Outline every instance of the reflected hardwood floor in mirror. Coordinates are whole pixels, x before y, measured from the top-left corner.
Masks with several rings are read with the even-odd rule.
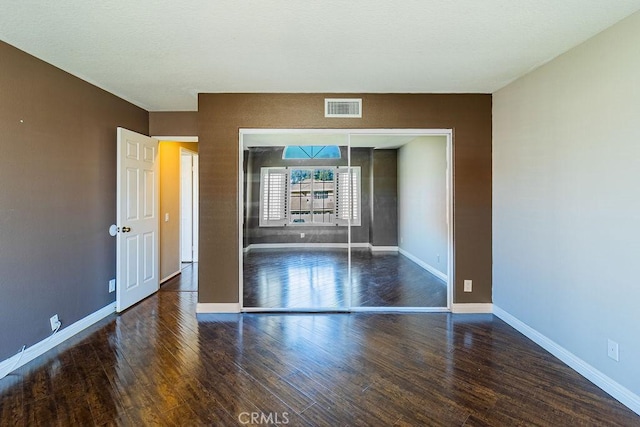
[[[243,256],[243,307],[310,309],[329,308],[347,308],[349,303],[348,294],[348,251],[344,249],[327,249],[306,248],[302,249],[254,249]],[[355,307],[447,307],[447,288],[444,282],[406,257],[396,252],[372,252],[367,249],[352,249],[352,276],[351,305]]]
[[[575,425],[628,426],[640,424],[639,417],[545,351],[493,315],[455,315],[444,313],[400,314],[290,314],[194,315],[198,292],[177,291],[186,275],[177,277],[172,287],[167,287],[118,316],[111,315],[0,381],[0,426],[146,426],[242,426],[255,413],[274,423],[287,421],[292,426],[364,425],[369,426],[507,426],[518,425],[571,426]]]

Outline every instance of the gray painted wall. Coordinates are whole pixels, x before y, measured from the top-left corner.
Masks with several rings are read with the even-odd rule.
[[[496,93],[493,102],[494,173],[493,178],[493,268],[495,304],[625,387],[640,399],[640,290],[638,274],[638,258],[640,250],[640,79],[640,13],[636,13]],[[620,362],[607,358],[607,338],[619,342]]]
[[[371,187],[372,200],[371,209],[370,243],[374,246],[398,246],[398,218],[397,214],[398,210],[397,189],[397,149],[384,149],[382,150],[372,150]]]
[[[0,278],[0,361],[12,356],[24,345],[30,346],[52,334],[48,318],[57,313],[64,328],[114,301],[115,294],[108,294],[108,280],[115,277],[115,238],[108,236],[108,226],[116,221],[116,126],[122,126],[141,133],[148,133],[148,113],[106,92],[0,41]]]
[[[399,247],[442,273],[447,274],[448,248],[446,213],[446,136],[428,136],[415,139],[398,150],[398,221]]]

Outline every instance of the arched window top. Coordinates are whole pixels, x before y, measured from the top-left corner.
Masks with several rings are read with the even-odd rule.
[[[302,159],[340,159],[341,155],[339,146],[334,145],[322,146],[304,145],[302,146],[286,146],[283,152],[283,159],[299,160]]]

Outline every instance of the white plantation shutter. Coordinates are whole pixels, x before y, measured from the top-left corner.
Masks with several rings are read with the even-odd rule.
[[[360,167],[351,167],[351,199],[352,215],[351,219],[352,221],[351,225],[356,226],[361,226],[361,184]]]
[[[260,211],[259,226],[264,227],[285,226],[289,224],[290,211],[295,206],[288,206],[292,198],[291,191],[295,191],[290,184],[290,171],[286,168],[261,167],[260,194]],[[335,209],[335,225],[347,226],[350,219],[353,226],[361,226],[361,172],[360,167],[338,167],[330,167],[334,172],[335,189],[334,193]],[[334,224],[331,222],[323,224]],[[313,225],[307,222],[306,225]],[[312,192],[310,197],[314,197]],[[314,203],[313,199],[309,202]]]
[[[283,226],[287,224],[288,209],[287,205],[288,195],[288,174],[286,169],[282,168],[261,168],[261,175],[260,210],[260,226]]]
[[[361,225],[360,186],[360,167],[351,167],[351,170],[344,168],[338,168],[335,175],[336,179],[336,221],[338,225],[347,225],[351,218],[351,225],[357,226]]]

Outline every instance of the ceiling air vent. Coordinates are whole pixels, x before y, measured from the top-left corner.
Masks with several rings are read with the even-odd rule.
[[[332,118],[362,118],[362,99],[335,99],[325,98],[325,117]]]

